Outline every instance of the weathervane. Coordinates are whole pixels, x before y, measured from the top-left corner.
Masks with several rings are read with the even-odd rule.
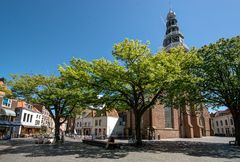
[[[171,12],[172,8],[172,2],[173,1],[169,0],[169,9]]]

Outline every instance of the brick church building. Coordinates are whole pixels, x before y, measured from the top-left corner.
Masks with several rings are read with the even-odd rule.
[[[160,104],[155,104],[154,108],[150,109],[143,114],[141,126],[142,134],[144,139],[151,139],[174,138],[199,138],[203,136],[210,136],[210,116],[207,109],[203,104],[197,112],[191,107],[187,105],[184,107],[176,109],[177,108],[167,106]],[[187,52],[189,49],[184,42],[184,36],[179,30],[177,23],[176,15],[174,11],[170,10],[167,16],[166,28],[166,34],[164,38],[163,45],[166,50],[179,46],[183,46]],[[135,125],[134,121],[135,121],[133,112],[130,110],[126,115],[125,135],[129,137],[130,136],[134,135],[135,130],[134,129]]]

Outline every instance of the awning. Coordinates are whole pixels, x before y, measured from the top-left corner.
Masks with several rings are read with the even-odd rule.
[[[41,128],[41,126],[33,126],[25,125],[21,125],[25,128]]]
[[[12,116],[16,116],[16,113],[12,110],[7,109],[3,108],[0,108],[0,115]]]
[[[6,121],[0,120],[0,126],[11,126],[11,123],[8,121]]]
[[[0,120],[0,126],[8,127],[15,126],[19,126],[22,124],[20,122],[12,121],[6,121]]]
[[[15,121],[11,122],[11,125],[14,126],[20,126],[21,124],[21,123],[17,121]]]

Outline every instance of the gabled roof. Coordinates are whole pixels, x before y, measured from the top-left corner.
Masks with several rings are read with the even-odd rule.
[[[114,117],[119,117],[118,112],[117,113],[116,109],[114,109],[110,111],[102,110],[91,109],[87,109],[82,112],[82,116],[83,118],[98,117],[104,116],[111,117],[109,116]]]
[[[115,110],[117,109],[113,109],[109,111],[103,110],[98,110],[96,114],[96,117],[104,116],[111,117],[109,116],[114,117],[119,117],[118,112]]]
[[[33,108],[34,106],[38,111],[42,112],[43,111],[43,107],[45,106],[38,104],[33,104]]]
[[[218,111],[215,113],[215,117],[228,115],[232,113],[229,111],[231,110],[227,109],[222,111]]]
[[[32,111],[34,112],[41,113],[39,110],[34,107],[32,107]]]

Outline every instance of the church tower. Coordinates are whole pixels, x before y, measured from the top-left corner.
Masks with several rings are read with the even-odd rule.
[[[170,10],[167,16],[166,31],[163,43],[163,48],[164,46],[167,51],[171,48],[174,48],[178,46],[183,46],[187,52],[189,49],[185,43],[184,42],[184,38],[183,34],[179,31],[179,28],[177,24],[177,21],[175,12],[172,10]]]

